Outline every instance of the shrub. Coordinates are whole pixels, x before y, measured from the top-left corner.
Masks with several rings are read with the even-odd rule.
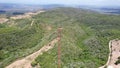
[[[115,62],[116,65],[120,64],[120,60],[119,60]]]
[[[35,67],[37,64],[36,60],[35,62],[34,60],[31,64],[32,67]]]

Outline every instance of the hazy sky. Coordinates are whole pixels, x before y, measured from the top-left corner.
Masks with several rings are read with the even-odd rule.
[[[89,5],[102,6],[114,6],[119,5],[120,7],[120,0],[0,0],[0,3],[16,3],[29,4],[68,4],[66,5],[70,4],[74,5],[72,4],[81,5]]]

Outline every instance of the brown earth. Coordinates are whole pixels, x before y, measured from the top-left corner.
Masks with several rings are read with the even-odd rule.
[[[116,65],[115,63],[118,59],[119,56],[120,58],[120,40],[111,40],[109,43],[109,51],[110,49],[109,57],[107,63],[103,66],[98,68],[105,68],[103,67],[107,66],[107,68],[120,68],[120,64]]]
[[[3,23],[8,21],[8,19],[4,18],[0,18],[0,23]]]
[[[31,17],[40,13],[45,12],[43,11],[39,11],[35,13],[30,12],[26,13],[23,15],[18,15],[10,17],[10,19],[14,19],[14,20],[18,19],[31,18]]]
[[[4,68],[32,68],[31,64],[35,59],[36,58],[40,55],[44,54],[42,53],[45,52],[53,48],[55,44],[56,43],[57,43],[60,38],[57,38],[51,41],[51,42],[44,46],[39,50],[30,55],[29,55],[24,58],[20,60],[18,60],[14,62],[6,67]]]

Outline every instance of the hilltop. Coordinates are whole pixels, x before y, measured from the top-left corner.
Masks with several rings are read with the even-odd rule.
[[[11,19],[5,23],[1,24],[0,25],[0,68],[6,67],[6,66],[10,64],[17,59],[19,59],[24,58],[24,57],[37,51],[45,45],[47,44],[54,39],[58,37],[56,32],[59,27],[63,28],[62,32],[61,43],[62,56],[61,60],[62,64],[61,63],[62,68],[97,68],[103,65],[107,62],[109,52],[109,48],[108,44],[110,40],[118,38],[119,40],[120,36],[120,22],[120,16],[116,15],[102,14],[88,10],[73,8],[67,8],[63,7],[65,8],[56,8],[48,10],[44,12],[31,17],[32,18],[16,19],[17,20]],[[38,64],[43,68],[57,68],[57,48],[58,44],[56,43],[54,47],[48,51],[37,57],[31,64],[31,65],[35,66]]]

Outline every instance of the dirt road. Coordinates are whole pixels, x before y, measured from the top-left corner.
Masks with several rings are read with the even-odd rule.
[[[107,68],[120,68],[120,64],[116,65],[115,63],[118,59],[119,56],[120,58],[120,40],[111,40],[109,43],[109,51],[110,49],[109,57],[107,63],[103,66],[98,68],[105,68],[103,67],[107,66]]]
[[[55,39],[46,45],[41,48],[41,49],[36,52],[35,52],[32,54],[28,56],[27,56],[24,58],[20,60],[18,60],[14,62],[6,67],[4,68],[32,68],[31,64],[32,62],[33,61],[34,61],[37,56],[38,58],[38,56],[43,54],[43,52],[45,52],[53,48],[55,44],[56,43],[57,43],[60,38],[57,38]]]
[[[0,18],[0,24],[7,22],[9,19],[5,18]]]

